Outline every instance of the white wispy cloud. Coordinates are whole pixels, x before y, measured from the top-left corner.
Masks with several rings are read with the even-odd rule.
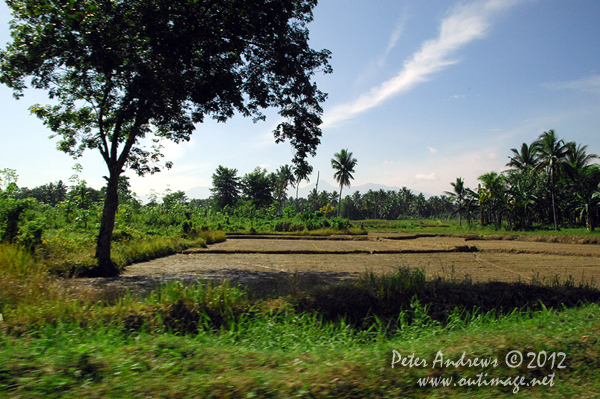
[[[350,118],[357,114],[377,106],[393,96],[411,89],[416,85],[429,80],[432,75],[459,61],[451,56],[457,51],[474,40],[484,37],[492,23],[492,19],[502,11],[522,1],[519,0],[489,0],[456,6],[441,23],[438,38],[426,41],[418,51],[409,59],[405,61],[403,67],[396,76],[373,88],[353,101],[335,107],[324,115],[324,126],[331,125]],[[393,48],[397,40],[393,34],[388,45],[389,49]]]
[[[415,177],[416,180],[437,181],[439,180],[439,178],[435,172],[433,172],[429,174],[416,174]]]
[[[435,148],[430,146],[427,146],[427,150],[428,149],[430,153],[436,153],[439,151]]]
[[[564,89],[575,90],[600,94],[600,75],[593,75],[576,80],[564,82],[557,82],[545,84],[544,87],[551,89]]]
[[[401,15],[401,16],[392,33],[390,37],[384,54],[378,61],[378,66],[382,66],[390,53],[396,45],[402,34],[404,30],[405,24],[408,17],[406,11]]]

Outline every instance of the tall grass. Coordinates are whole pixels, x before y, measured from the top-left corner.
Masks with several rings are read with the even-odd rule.
[[[54,284],[52,280],[48,278],[44,265],[38,262],[32,257],[30,253],[18,246],[7,244],[0,244],[0,313],[4,314],[7,309],[23,303],[37,303],[42,298],[46,296],[48,292]]]
[[[94,238],[77,235],[57,234],[47,237],[38,251],[38,256],[47,267],[48,271],[55,275],[64,277],[93,276],[96,265],[95,252],[96,246]],[[205,245],[225,241],[225,233],[221,231],[201,231],[189,237],[175,236],[171,237],[159,236],[148,236],[140,238],[127,239],[112,243],[112,259],[121,269],[132,263],[151,260],[160,257],[170,255],[191,247],[207,247]]]
[[[0,243],[0,277],[17,279],[30,278],[44,274],[44,267],[36,261],[29,253],[18,246],[2,243]]]

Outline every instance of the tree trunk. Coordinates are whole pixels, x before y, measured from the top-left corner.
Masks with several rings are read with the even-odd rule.
[[[340,185],[340,192],[338,202],[338,215],[336,216],[340,217],[341,209],[341,201],[342,191],[343,185]]]
[[[118,206],[118,183],[121,170],[111,170],[108,180],[106,194],[97,245],[95,258],[96,257],[98,264],[96,275],[105,277],[118,275],[119,271],[117,266],[111,259],[111,244],[113,231],[115,223],[115,217]]]
[[[559,231],[560,230],[558,224],[556,209],[555,200],[555,189],[554,174],[554,170],[550,169],[551,192],[551,196],[552,208],[555,231]]]
[[[560,229],[558,225],[558,224],[555,201],[554,186],[552,186],[551,189],[551,197],[552,203],[553,219],[554,223],[555,231],[559,231]]]

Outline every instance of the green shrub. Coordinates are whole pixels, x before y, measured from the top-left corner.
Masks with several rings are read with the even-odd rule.
[[[112,242],[129,242],[129,241],[142,239],[145,235],[133,228],[126,227],[124,228],[114,229],[112,237]]]
[[[42,244],[42,237],[44,232],[45,224],[45,220],[41,219],[35,219],[25,223],[19,230],[19,233],[16,237],[16,242],[21,245],[28,250],[33,251]]]
[[[13,243],[18,235],[26,211],[31,209],[37,201],[31,198],[25,199],[6,198],[0,197],[0,241],[4,242]]]

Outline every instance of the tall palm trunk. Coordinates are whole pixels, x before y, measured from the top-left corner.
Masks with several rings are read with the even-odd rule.
[[[553,219],[554,223],[555,231],[559,231],[560,229],[558,225],[555,200],[555,191],[554,174],[554,170],[550,168],[551,189],[551,199],[552,203]]]
[[[591,213],[591,207],[589,203],[585,205],[586,219],[586,225],[588,232],[593,232],[595,228],[593,223],[593,219]]]
[[[337,215],[339,218],[340,214],[341,206],[341,201],[342,191],[343,185],[340,185],[340,190],[338,202],[338,210]]]

